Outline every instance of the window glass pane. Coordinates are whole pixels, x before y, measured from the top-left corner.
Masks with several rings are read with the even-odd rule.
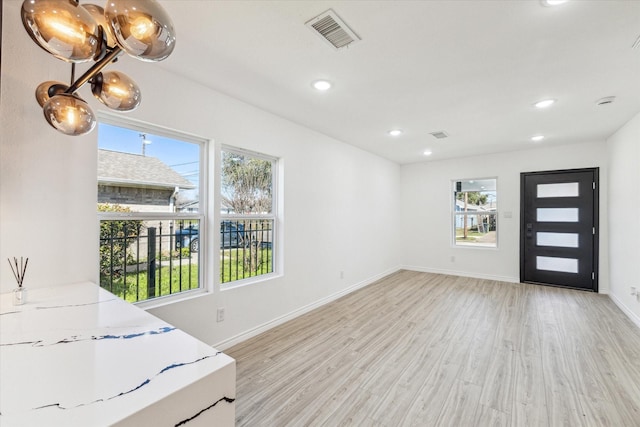
[[[201,288],[200,276],[202,272],[200,259],[201,227],[205,206],[200,206],[201,158],[205,141],[187,137],[178,140],[180,133],[167,131],[172,137],[100,123],[98,136],[97,195],[97,208],[100,221],[99,248],[99,276],[100,286],[129,302],[138,302]]]
[[[276,160],[263,155],[226,148],[222,150],[221,163],[221,199],[222,219],[220,225],[220,284],[225,285],[237,281],[267,274],[274,272],[276,211],[273,204],[274,196],[274,175],[276,167]]]
[[[541,270],[562,272],[573,273],[578,273],[578,259],[552,257],[536,256],[536,269]]]
[[[455,214],[456,234],[456,244],[465,244],[491,246],[495,246],[497,242],[496,235],[496,214],[491,214],[477,215],[473,214],[469,215],[461,214]],[[465,236],[465,224],[467,232]]]
[[[197,212],[199,208],[200,145],[152,134],[100,123],[99,128],[98,153],[98,203],[108,203],[127,207],[133,212]]]
[[[100,286],[129,302],[137,302],[199,288],[199,219],[169,220],[143,220],[122,218],[114,220],[100,220],[99,258]],[[109,205],[101,205],[102,210]]]
[[[564,247],[579,248],[579,239],[577,233],[563,233],[541,232],[537,232],[536,235],[537,240],[536,242],[538,246]]]
[[[454,191],[454,233],[456,245],[490,246],[497,247],[497,181],[494,177],[490,179],[474,179],[453,181]]]
[[[245,153],[226,150],[222,151],[221,180],[222,213],[243,215],[250,214],[271,214],[273,210],[272,201],[273,187],[272,189],[273,177],[272,173],[273,167],[273,160],[250,155]]]
[[[571,183],[540,184],[537,185],[537,197],[540,198],[567,197],[579,197],[579,182],[573,182]]]
[[[257,276],[273,272],[273,243],[274,219],[235,219],[233,220],[223,220],[220,227],[221,284]]]
[[[579,222],[579,208],[537,208],[537,222]]]

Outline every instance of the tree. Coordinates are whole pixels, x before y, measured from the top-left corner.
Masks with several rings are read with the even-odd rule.
[[[222,198],[225,205],[237,214],[260,213],[271,212],[272,202],[272,161],[231,152],[223,151],[222,156]]]
[[[469,191],[465,192],[456,192],[456,199],[464,201],[464,212],[467,212],[467,205],[481,205],[486,204],[488,198],[487,194],[485,194],[475,191],[472,192]],[[466,240],[468,239],[467,215],[464,215],[463,220],[463,239]]]
[[[456,193],[457,199],[460,200],[465,200],[465,193],[466,195],[466,199],[468,204],[475,205],[482,205],[486,204],[488,199],[488,195],[480,192],[475,191],[473,192],[460,192]]]
[[[223,204],[235,214],[259,214],[272,212],[272,161],[238,153],[222,151],[222,178],[221,183]],[[242,235],[243,243],[246,249],[243,253],[244,258],[243,267],[255,273],[262,263],[261,251],[261,243],[260,238],[263,234],[260,220],[245,220]]]

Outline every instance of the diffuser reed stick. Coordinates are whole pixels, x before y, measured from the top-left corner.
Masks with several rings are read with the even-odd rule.
[[[18,260],[15,256],[13,265],[9,258],[6,260],[8,261],[15,279],[16,279],[19,288],[22,287],[28,264],[29,258],[24,259],[24,257],[20,257],[20,264],[18,264]],[[14,267],[15,264],[15,269]]]

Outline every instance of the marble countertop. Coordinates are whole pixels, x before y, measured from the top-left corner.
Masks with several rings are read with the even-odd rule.
[[[226,366],[235,364],[233,359],[129,303],[123,301],[91,282],[29,290],[26,305],[12,306],[12,294],[0,294],[0,426],[34,425],[98,426],[115,424]],[[236,395],[215,397],[213,392],[208,398],[212,406],[232,403]],[[230,393],[235,394],[235,385]]]

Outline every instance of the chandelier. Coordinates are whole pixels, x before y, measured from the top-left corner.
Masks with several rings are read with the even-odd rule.
[[[135,81],[120,71],[102,71],[106,66],[115,61],[122,52],[143,61],[155,62],[168,58],[175,46],[175,33],[172,22],[163,8],[154,0],[109,0],[104,8],[91,4],[80,5],[78,0],[24,0],[21,12],[23,25],[34,42],[56,58],[71,64],[71,81],[69,85],[56,81],[45,81],[36,88],[36,99],[42,108],[47,122],[58,131],[68,135],[82,135],[91,131],[96,125],[95,115],[87,103],[76,93],[84,84],[89,83],[94,96],[109,108],[118,111],[131,111],[141,103],[141,92]],[[86,72],[75,79],[75,63],[95,62]]]

